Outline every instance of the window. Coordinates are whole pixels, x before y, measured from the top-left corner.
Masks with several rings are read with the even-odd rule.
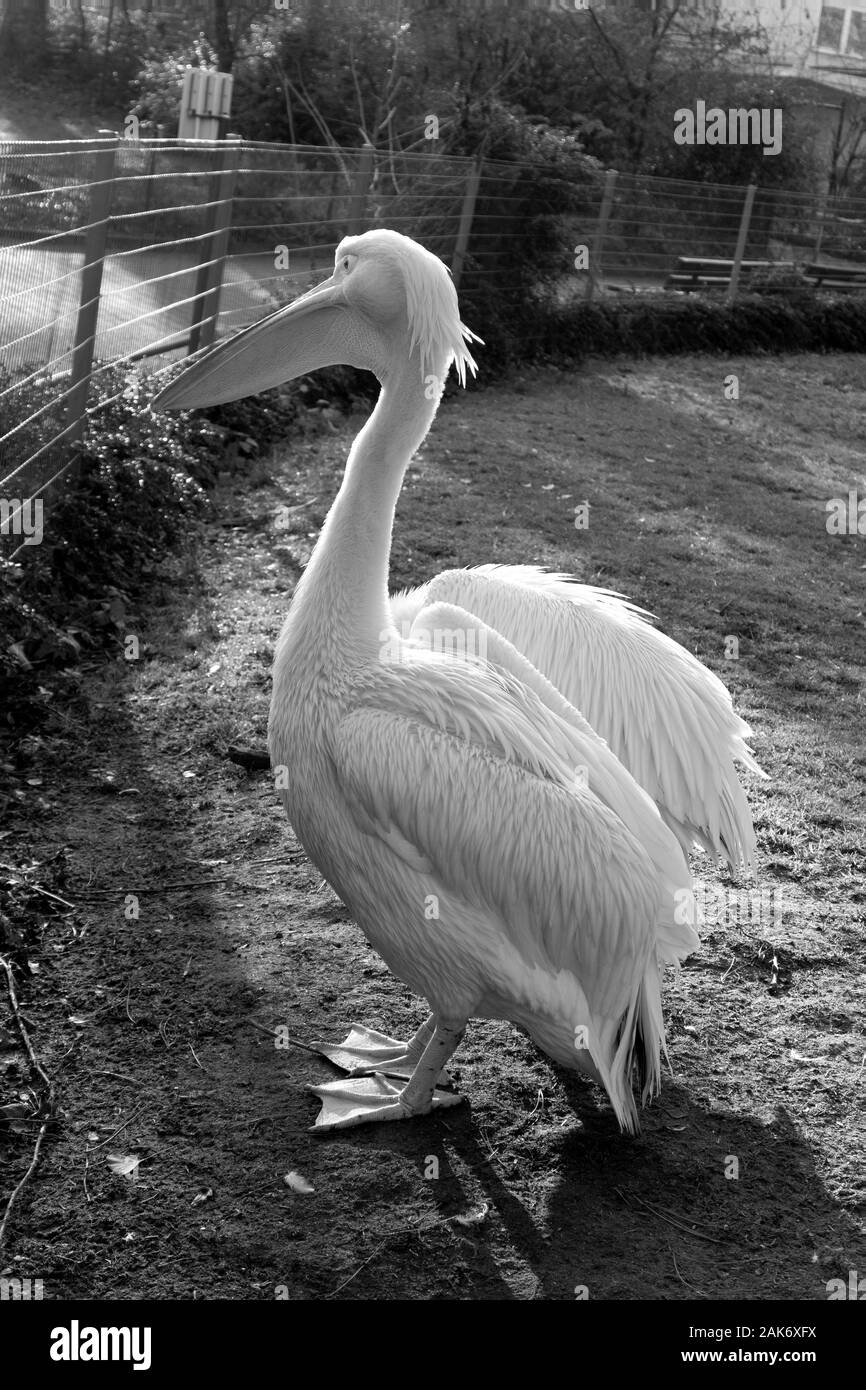
[[[852,11],[850,17],[850,26],[846,49],[846,53],[862,58],[866,58],[866,13],[859,11]]]
[[[821,13],[817,44],[819,48],[830,49],[835,52],[839,52],[845,13],[844,9],[824,6]]]

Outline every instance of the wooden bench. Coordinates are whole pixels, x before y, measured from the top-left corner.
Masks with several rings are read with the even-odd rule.
[[[803,269],[811,284],[818,288],[852,291],[866,288],[866,266],[829,266],[809,263]]]
[[[676,288],[686,292],[704,289],[725,288],[729,286],[734,264],[733,259],[684,257],[677,259],[677,270],[667,276],[664,288]],[[794,269],[794,261],[747,260],[743,259],[740,266],[740,280],[745,286],[755,270]]]
[[[677,261],[677,270],[667,276],[664,288],[675,288],[685,292],[710,289],[723,289],[729,286],[734,264],[733,260],[714,258],[680,257]],[[805,285],[809,287],[854,292],[866,289],[866,265],[842,266],[829,266],[816,263],[808,263],[802,267]],[[755,271],[792,270],[796,268],[793,261],[742,260],[740,270],[740,282],[744,289],[749,287],[749,283]],[[788,287],[766,284],[758,287],[763,292],[775,291],[786,292]]]

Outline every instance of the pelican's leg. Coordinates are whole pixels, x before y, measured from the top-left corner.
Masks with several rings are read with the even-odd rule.
[[[436,1021],[432,1013],[407,1044],[361,1025],[353,1025],[347,1037],[340,1044],[312,1043],[312,1047],[351,1077],[379,1072],[408,1079],[412,1076],[425,1048],[434,1034]]]
[[[465,1021],[438,1021],[410,1079],[401,1089],[395,1086],[381,1073],[353,1080],[340,1081],[307,1088],[322,1099],[322,1108],[314,1123],[313,1129],[331,1129],[349,1127],[368,1122],[396,1120],[429,1113],[431,1109],[458,1104],[463,1097],[435,1089],[436,1083],[442,1069],[462,1039],[465,1029]]]

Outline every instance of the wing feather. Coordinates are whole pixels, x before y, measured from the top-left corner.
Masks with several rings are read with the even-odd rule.
[[[695,932],[674,922],[675,891],[689,880],[676,844],[652,805],[598,737],[571,725],[506,670],[443,658],[424,650],[411,650],[399,664],[383,666],[367,678],[333,735],[330,755],[346,802],[361,829],[399,857],[402,871],[426,868],[452,901],[466,903],[489,924],[490,931],[470,943],[500,992],[509,987],[516,995],[540,972],[553,981],[571,974],[588,1005],[591,1026],[589,1050],[623,1123],[632,1123],[627,1079],[639,1015],[649,1029],[650,1077],[657,1081],[661,1039],[656,959],[660,939],[677,944],[668,954],[681,957],[696,947]],[[496,941],[510,946],[524,965],[506,981]],[[631,816],[636,825],[652,821],[658,828],[645,845],[627,822]],[[588,780],[576,775],[588,765]],[[629,788],[636,804],[628,810]]]
[[[426,606],[445,601],[470,612],[500,633],[580,711],[654,801],[687,853],[695,841],[717,855],[725,855],[734,870],[754,871],[756,848],[751,815],[735,764],[763,776],[746,743],[751,729],[733,710],[731,696],[719,678],[682,647],[652,625],[648,614],[614,593],[578,583],[532,566],[490,566],[445,572],[423,587],[396,595],[391,603],[395,622],[411,626]]]

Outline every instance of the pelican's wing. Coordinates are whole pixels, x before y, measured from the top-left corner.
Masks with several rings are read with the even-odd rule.
[[[627,1080],[639,1022],[647,1049],[648,1088],[657,1082],[662,1029],[655,972],[657,955],[686,956],[698,943],[692,928],[677,921],[676,894],[690,884],[678,846],[657,813],[599,739],[581,735],[548,709],[531,690],[502,672],[422,654],[380,671],[357,691],[355,708],[340,721],[330,751],[345,800],[360,829],[393,854],[394,873],[411,875],[420,898],[438,892],[483,914],[492,929],[476,949],[489,957],[490,984],[530,1003],[546,981],[560,991],[571,990],[576,1001],[574,1024],[591,1023],[588,1048],[622,1123],[630,1126],[634,1117]],[[589,1017],[578,1017],[582,999]]]
[[[424,587],[393,596],[392,613],[397,626],[410,629],[427,605],[445,601],[469,611],[508,639],[585,717],[655,802],[687,853],[695,841],[716,855],[724,855],[734,870],[754,871],[756,847],[750,810],[736,770],[736,762],[763,776],[745,741],[752,731],[733,710],[731,698],[722,682],[685,649],[647,622],[648,615],[614,593],[569,581],[567,576],[546,573],[536,567],[487,565],[475,569],[446,571]]]

